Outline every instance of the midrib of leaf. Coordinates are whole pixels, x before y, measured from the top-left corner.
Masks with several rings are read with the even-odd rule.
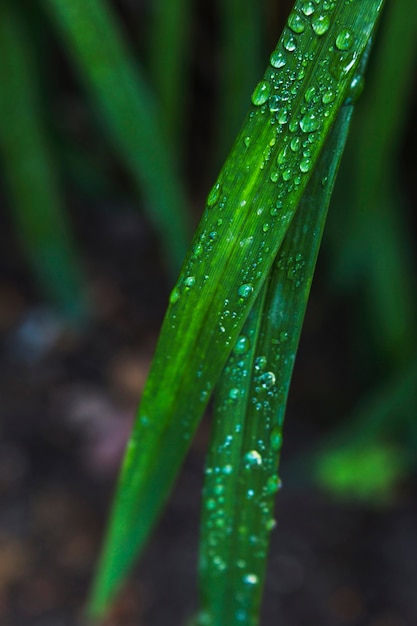
[[[315,5],[315,15],[327,14],[330,28],[320,36],[314,34],[310,18],[301,13],[302,1],[296,3],[295,11],[305,23],[304,32],[296,34],[287,26],[276,49],[285,56],[286,63],[280,70],[269,66],[264,77],[270,88],[269,97],[281,97],[279,114],[269,109],[270,99],[260,105],[256,97],[261,87],[257,86],[252,100],[259,105],[253,106],[227,161],[212,192],[171,299],[124,462],[110,526],[91,606],[92,612],[101,613],[144,542],[173,482],[196,427],[227,358],[268,273],[311,175],[330,128],[344,99],[383,4],[382,0],[364,2],[340,0],[334,3],[320,2]],[[335,41],[341,30],[348,27],[352,31],[353,46],[345,53],[336,48]],[[307,148],[311,151],[309,169],[305,172],[300,166]],[[285,103],[289,119],[281,125],[277,120]],[[290,53],[284,46],[289,37],[294,37],[297,46]],[[321,97],[332,89],[335,98],[324,106]],[[317,127],[310,133],[303,121],[317,119]],[[291,150],[288,145],[297,136],[301,142],[300,150]],[[282,101],[282,96],[287,89],[289,99]],[[287,149],[278,164],[277,156]],[[248,288],[244,296],[241,289],[245,284]],[[311,94],[311,86],[316,88],[315,96]]]

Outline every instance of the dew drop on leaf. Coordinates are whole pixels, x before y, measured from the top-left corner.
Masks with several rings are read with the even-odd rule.
[[[286,65],[286,60],[284,54],[280,51],[276,50],[271,54],[270,58],[270,62],[273,67],[277,69],[279,69],[284,66]]]
[[[302,33],[305,29],[305,25],[303,20],[300,15],[296,14],[298,13],[292,12],[294,13],[291,13],[288,19],[288,25],[289,27],[294,33],[298,34]]]
[[[303,132],[312,132],[318,129],[320,125],[320,121],[314,113],[308,113],[302,117],[300,123],[300,127]]]
[[[196,281],[195,277],[193,276],[188,276],[184,281],[184,286],[188,288],[190,288],[194,286]]]
[[[171,304],[175,304],[180,299],[181,295],[181,294],[178,288],[175,287],[171,292],[170,296],[169,297],[169,301]]]
[[[274,474],[268,478],[266,486],[267,493],[271,495],[276,493],[277,492],[278,492],[281,487],[281,481],[277,474]]]
[[[214,206],[218,201],[220,197],[221,191],[221,185],[218,181],[213,187],[210,192],[208,196],[207,202],[207,206],[210,208]]]
[[[260,380],[261,384],[264,389],[269,389],[273,387],[276,382],[276,378],[274,373],[270,371],[268,371],[263,374],[260,378]]]
[[[241,335],[237,340],[234,349],[234,353],[242,355],[247,353],[250,347],[250,343],[249,339],[245,336]]]
[[[315,9],[313,2],[308,0],[309,1],[304,2],[301,7],[301,11],[303,12],[305,16],[309,16],[313,14]]]
[[[253,292],[253,286],[249,283],[247,284],[242,284],[238,289],[238,294],[240,297],[245,299],[249,297]]]
[[[351,32],[347,29],[343,30],[337,35],[336,40],[336,46],[340,51],[348,50],[350,49],[353,43],[353,36]]]
[[[271,87],[269,82],[263,80],[258,83],[253,92],[251,97],[252,103],[256,106],[260,106],[266,102],[269,98],[270,92]]]
[[[312,28],[316,35],[321,36],[325,34],[329,28],[330,24],[330,19],[328,15],[318,14],[320,15],[315,15],[312,19]]]
[[[239,398],[240,392],[238,388],[232,388],[229,392],[229,397],[231,400],[235,400]]]
[[[291,35],[287,35],[284,39],[283,43],[284,47],[287,51],[292,52],[296,49],[297,45],[296,39]]]
[[[254,585],[258,584],[259,580],[257,576],[255,574],[249,573],[250,574],[246,574],[243,578],[243,582],[248,585]]]
[[[274,427],[271,432],[270,437],[270,444],[273,451],[278,451],[281,449],[282,443],[282,436],[281,431],[278,427]]]
[[[245,462],[245,467],[250,468],[248,467],[258,466],[262,465],[262,457],[258,451],[256,450],[251,450],[246,454],[244,458]]]

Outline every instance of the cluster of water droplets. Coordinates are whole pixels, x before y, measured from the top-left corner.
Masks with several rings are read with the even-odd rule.
[[[338,29],[330,48],[331,57],[329,62],[327,45],[320,50],[320,42],[331,27],[336,5],[335,0],[307,0],[289,15],[286,29],[276,49],[270,56],[271,69],[255,88],[252,95],[252,102],[256,108],[252,115],[270,115],[270,124],[274,126],[277,136],[283,132],[284,128],[288,128],[292,136],[285,135],[284,145],[273,160],[275,140],[271,139],[271,148],[264,153],[263,168],[268,164],[271,182],[278,184],[281,198],[301,184],[303,176],[311,170],[316,152],[318,133],[322,132],[325,121],[330,115],[337,98],[340,80],[351,68],[357,57],[352,51],[355,38],[352,31],[342,26]],[[303,103],[297,105],[297,97],[308,69],[313,61],[320,70],[320,74],[312,87],[306,91]],[[250,146],[249,137],[245,137],[245,145]]]

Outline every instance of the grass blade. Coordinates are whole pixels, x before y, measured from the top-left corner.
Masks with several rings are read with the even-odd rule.
[[[324,225],[336,174],[346,139],[352,109],[351,105],[343,108],[328,140],[292,223],[287,233],[266,285],[264,301],[249,320],[250,327],[258,323],[258,340],[248,335],[248,322],[239,339],[220,380],[215,406],[214,425],[207,464],[204,493],[200,556],[201,613],[198,622],[202,626],[255,626],[258,622],[270,532],[274,526],[273,513],[274,497],[281,484],[277,473],[282,439],[282,429],[291,376]],[[242,358],[240,347],[250,345],[251,349]]]
[[[404,136],[404,131],[413,83],[410,77],[415,75],[417,44],[417,4],[402,0],[388,4],[381,27],[366,92],[358,108],[358,114],[353,124],[350,146],[349,177],[353,175],[350,186],[353,192],[349,197],[346,213],[351,217],[347,227],[351,237],[344,241],[336,272],[339,278],[356,272],[355,282],[361,281],[370,314],[375,343],[380,353],[391,358],[398,363],[404,363],[416,345],[415,321],[416,315],[416,297],[412,265],[411,243],[404,217],[404,199],[399,192],[399,166],[400,138]],[[346,187],[343,192],[346,198]]]
[[[138,64],[134,62],[107,2],[103,0],[74,0],[67,2],[60,0],[44,0],[44,5],[56,25],[86,87],[96,104],[104,120],[113,142],[129,170],[138,188],[145,196],[145,208],[150,219],[159,232],[170,268],[176,274],[184,258],[189,243],[185,195],[175,171],[166,141],[160,128],[156,104],[140,72]]]
[[[153,24],[150,50],[151,56],[150,60],[152,81],[158,100],[164,133],[176,155],[181,151],[181,145],[184,123],[188,109],[187,94],[188,56],[187,52],[190,22],[190,13],[191,5],[190,0],[178,0],[168,3],[161,0],[157,0],[153,5]]]
[[[13,2],[6,0],[0,3],[0,47],[2,52],[0,56],[0,118],[4,121],[0,126],[0,146],[6,182],[10,191],[12,214],[23,248],[43,290],[68,318],[76,323],[83,321],[88,314],[88,303],[84,279],[63,204],[46,129],[42,118],[36,79],[36,68],[32,62],[33,52],[28,34]]]
[[[262,10],[261,3],[255,0],[218,0],[222,42],[220,51],[221,57],[218,111],[218,141],[217,152],[222,162],[239,130],[247,112],[247,102],[254,85],[262,70],[261,48],[262,36]]]
[[[344,100],[383,4],[382,0],[371,0],[364,5],[340,0],[334,3],[319,2],[312,17],[303,12],[304,2],[297,2],[262,81],[256,87],[252,96],[253,107],[216,183],[209,195],[206,208],[176,286],[173,291],[123,466],[108,534],[90,608],[93,614],[102,613],[143,545],[174,481],[195,429],[232,348],[270,270],[333,123]],[[350,42],[342,51],[336,44],[341,35]]]

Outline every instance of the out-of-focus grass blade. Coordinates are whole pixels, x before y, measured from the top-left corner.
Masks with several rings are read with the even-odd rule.
[[[222,162],[239,130],[247,112],[247,102],[254,85],[262,70],[262,64],[261,53],[263,36],[262,29],[262,2],[255,0],[218,0],[221,35],[220,54],[220,80],[218,98],[218,140],[217,153]]]
[[[273,511],[274,497],[280,486],[277,472],[282,439],[282,428],[290,381],[324,225],[336,174],[346,139],[352,109],[351,105],[343,108],[327,141],[293,221],[286,235],[265,287],[266,297],[254,315],[260,326],[257,341],[248,335],[246,326],[255,322],[250,318],[237,342],[220,380],[215,406],[214,426],[207,465],[204,491],[200,563],[201,613],[198,622],[201,626],[255,626],[258,622],[270,532],[274,526]]]
[[[141,74],[138,64],[134,62],[108,4],[105,0],[70,0],[44,0],[43,4],[62,35],[64,43],[89,91],[95,101],[115,145],[145,197],[145,207],[151,220],[159,232],[165,253],[171,269],[176,274],[184,258],[189,243],[185,193],[175,172],[173,159],[159,123],[157,106]]]
[[[46,130],[43,123],[36,82],[36,68],[32,61],[33,53],[28,34],[12,1],[6,0],[0,3],[0,146],[5,181],[9,187],[14,220],[17,228],[17,232],[27,256],[45,293],[61,308],[62,312],[76,323],[81,322],[89,313],[84,279],[70,231],[62,201]]]
[[[174,481],[196,427],[229,354],[260,291],[306,187],[329,131],[345,98],[382,6],[382,0],[373,0],[365,3],[338,1],[331,4],[326,0],[316,4],[297,2],[264,76],[252,94],[253,107],[216,183],[209,195],[206,208],[177,283],[172,294],[122,470],[110,525],[90,608],[94,614],[101,614],[144,543]]]
[[[191,0],[177,0],[173,2],[167,2],[163,0],[156,0],[152,5],[153,17],[153,27],[151,32],[150,61],[152,81],[158,100],[162,124],[165,135],[176,154],[181,153],[181,145],[183,137],[184,122],[188,112],[187,89],[187,81],[189,65],[189,56],[187,52],[189,37]]]
[[[384,354],[401,363],[415,347],[416,294],[410,250],[411,245],[404,217],[404,199],[400,193],[399,176],[399,153],[407,119],[408,105],[415,83],[417,51],[417,3],[399,0],[389,3],[379,33],[379,37],[365,94],[352,127],[349,168],[353,175],[350,186],[353,192],[348,197],[350,219],[347,241],[341,248],[343,252],[336,269],[338,280],[344,276],[351,279],[352,271],[357,273],[356,282],[367,280],[364,292],[367,301],[376,343]]]

